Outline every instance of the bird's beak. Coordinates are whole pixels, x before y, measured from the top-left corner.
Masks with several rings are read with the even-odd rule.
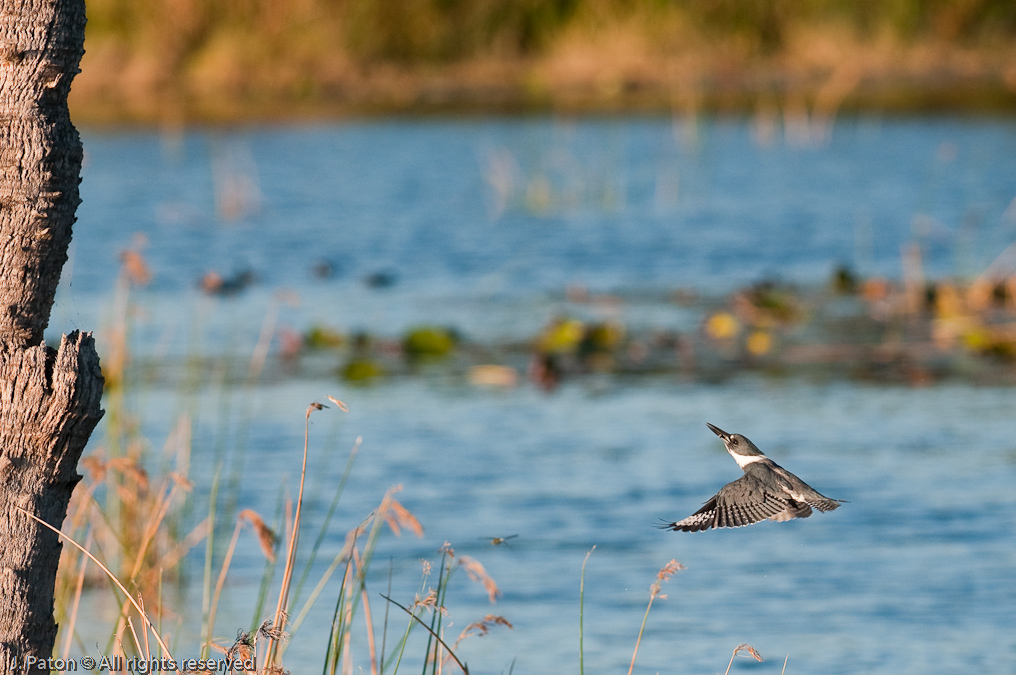
[[[707,427],[712,431],[725,442],[729,440],[730,434],[715,426],[707,422]]]

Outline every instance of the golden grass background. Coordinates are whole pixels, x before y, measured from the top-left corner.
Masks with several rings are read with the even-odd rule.
[[[175,122],[328,116],[385,112],[576,110],[750,110],[773,105],[806,105],[887,110],[1016,110],[1016,4],[1002,0],[801,0],[548,0],[287,0],[89,0],[85,58],[71,97],[75,119],[88,122]]]

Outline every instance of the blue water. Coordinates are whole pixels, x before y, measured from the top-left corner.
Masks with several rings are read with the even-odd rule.
[[[719,294],[764,278],[803,283],[823,283],[837,264],[849,264],[860,274],[901,277],[900,246],[918,241],[929,276],[975,276],[1016,238],[1016,123],[858,119],[839,123],[828,144],[815,147],[758,146],[747,123],[732,121],[702,122],[692,139],[669,119],[578,121],[535,120],[358,122],[335,126],[190,133],[165,138],[153,133],[85,134],[86,160],[69,287],[54,315],[55,327],[95,326],[94,299],[108,294],[119,251],[143,233],[154,280],[146,292],[159,310],[152,322],[195,294],[195,284],[210,269],[226,276],[248,269],[256,273],[258,302],[229,308],[248,322],[260,321],[268,297],[280,287],[299,291],[302,309],[283,316],[301,326],[319,323],[391,333],[418,322],[449,323],[479,338],[527,336],[547,318],[532,307],[571,284],[603,291],[667,291],[683,286]],[[396,284],[383,295],[364,286],[363,277],[380,272],[393,274]],[[216,204],[239,192],[240,217],[223,222]],[[336,274],[324,282],[313,279],[312,266],[328,260]]]
[[[649,617],[635,672],[722,672],[735,646],[748,642],[767,658],[763,665],[738,658],[733,671],[779,672],[788,654],[787,673],[1010,673],[1016,671],[1016,390],[955,384],[920,389],[744,376],[716,385],[661,378],[575,380],[550,396],[528,386],[491,392],[436,373],[353,389],[326,372],[244,388],[221,383],[211,371],[189,405],[171,382],[149,382],[134,407],[156,448],[183,407],[194,413],[193,466],[195,512],[203,514],[216,458],[242,434],[246,440],[239,505],[273,514],[280,481],[295,485],[306,404],[330,394],[347,401],[351,413],[315,412],[307,525],[315,534],[355,437],[364,443],[323,557],[328,559],[389,486],[402,483],[401,501],[424,523],[425,537],[383,537],[370,584],[378,616],[391,560],[394,596],[410,602],[420,583],[420,562],[445,542],[483,562],[505,595],[491,608],[481,587],[458,572],[450,594],[451,636],[486,613],[504,614],[516,627],[462,643],[472,672],[575,672],[578,668],[578,591],[582,561],[593,545],[585,580],[585,666],[590,673],[626,670],[656,572],[673,557],[688,567],[666,584]],[[96,329],[101,354],[120,251],[143,232],[154,281],[135,295],[134,349],[173,362],[195,351],[249,357],[278,289],[290,289],[300,303],[279,305],[279,323],[301,330],[318,323],[395,335],[416,322],[452,324],[477,341],[528,337],[562,307],[569,284],[618,294],[621,321],[668,327],[689,319],[663,298],[679,286],[717,295],[765,277],[817,286],[842,262],[866,274],[900,277],[900,246],[918,241],[928,276],[972,276],[985,268],[1016,236],[1016,126],[1013,122],[866,118],[839,122],[827,145],[757,144],[747,121],[676,121],[637,119],[578,121],[543,119],[352,122],[333,126],[189,132],[168,138],[155,133],[85,134],[86,162],[72,264],[54,310],[53,329]],[[837,511],[787,523],[694,534],[661,532],[653,523],[687,516],[739,471],[704,422],[742,433],[826,495],[849,501]],[[249,622],[262,563],[254,541],[244,538],[216,632],[229,637]],[[335,584],[290,645],[286,665],[295,672],[318,671]],[[206,298],[195,287],[209,269],[256,272],[257,283],[236,298]],[[197,655],[197,626],[180,628],[180,656]],[[235,219],[224,218],[222,204],[231,183],[240,195]],[[394,276],[392,288],[370,288],[362,279],[380,271]],[[326,258],[336,274],[318,280],[311,267]],[[507,547],[483,541],[513,534]],[[189,563],[199,577],[199,553]]]

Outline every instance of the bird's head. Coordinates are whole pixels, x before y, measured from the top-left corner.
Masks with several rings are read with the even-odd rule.
[[[760,457],[764,457],[763,453],[747,438],[740,434],[729,434],[721,429],[711,424],[707,423],[707,425],[724,443],[728,452],[737,460],[739,465],[744,466],[743,458]]]

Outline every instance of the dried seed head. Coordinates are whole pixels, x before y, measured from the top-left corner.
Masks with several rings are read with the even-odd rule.
[[[750,645],[746,643],[744,643],[737,646],[734,652],[734,656],[740,655],[742,652],[746,652],[752,657],[756,659],[757,661],[762,662],[763,660],[762,656]]]
[[[436,591],[433,589],[428,589],[427,594],[421,598],[418,593],[414,599],[412,607],[414,611],[418,608],[426,608],[433,609],[436,605]]]
[[[403,506],[396,499],[390,499],[387,510],[384,515],[386,521],[394,534],[399,535],[402,527],[409,529],[418,537],[423,537],[423,528],[417,519]]]
[[[664,598],[667,596],[660,596],[660,592],[662,588],[662,584],[673,576],[677,572],[686,569],[684,565],[673,559],[659,570],[656,579],[651,586],[651,596]]]
[[[264,638],[272,640],[288,641],[289,635],[280,627],[274,626],[274,621],[270,619],[264,621],[259,627],[257,631],[257,639]],[[281,618],[282,627],[285,625],[288,619],[288,614],[282,611]]]
[[[326,397],[341,410],[348,413],[349,410],[345,403],[337,399],[330,395]]]
[[[238,515],[238,520],[248,522],[254,529],[257,535],[263,553],[270,562],[275,562],[276,557],[275,550],[277,542],[277,535],[265,523],[259,514],[251,509],[244,509]]]
[[[677,572],[687,568],[675,559],[671,559],[659,572],[657,578],[661,581],[666,581]]]
[[[466,570],[467,574],[471,579],[482,583],[488,594],[490,602],[494,603],[501,594],[496,582],[490,576],[480,562],[468,556],[460,556],[459,561],[460,566]]]
[[[486,635],[492,626],[504,626],[513,630],[513,625],[505,618],[501,616],[488,614],[482,620],[469,624],[463,632],[475,631],[480,635]]]

